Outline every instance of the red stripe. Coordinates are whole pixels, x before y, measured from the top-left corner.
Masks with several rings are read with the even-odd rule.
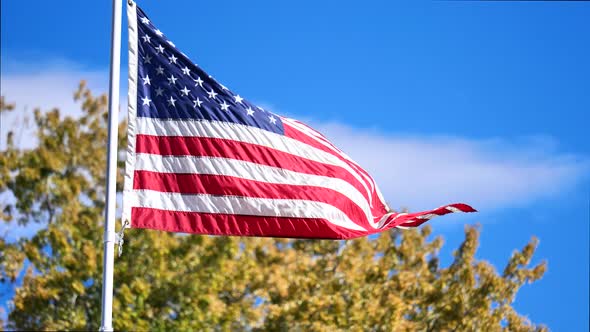
[[[161,173],[146,171],[135,171],[134,190],[147,189],[162,192],[170,192],[186,194],[204,194],[226,196],[235,196],[259,198],[305,200],[321,202],[334,206],[343,212],[354,222],[366,228],[370,226],[362,209],[346,196],[334,190],[312,186],[307,186],[267,183],[229,176],[194,174]]]
[[[342,167],[321,163],[270,148],[254,144],[216,138],[172,136],[153,136],[139,134],[136,140],[137,152],[162,155],[183,155],[217,157],[230,158],[293,171],[306,174],[327,176],[341,179],[349,183],[355,188],[368,200],[366,190],[358,180]]]
[[[217,235],[250,236],[304,238],[337,239],[347,239],[367,235],[361,232],[337,227],[323,219],[303,218],[269,217],[248,216],[172,211],[134,207],[132,211],[132,228],[144,228],[175,232]]]

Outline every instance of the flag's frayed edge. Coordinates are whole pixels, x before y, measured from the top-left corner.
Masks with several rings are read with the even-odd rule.
[[[384,229],[396,227],[397,228],[404,229],[413,227],[417,227],[435,217],[445,215],[451,213],[463,212],[466,213],[476,212],[478,211],[469,205],[461,203],[456,203],[454,204],[445,205],[433,210],[411,213],[406,213],[394,214],[384,223],[383,228]]]

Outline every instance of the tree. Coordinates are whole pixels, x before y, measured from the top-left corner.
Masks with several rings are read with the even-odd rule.
[[[403,330],[413,331],[468,330],[542,330],[517,313],[511,305],[519,288],[525,283],[539,279],[545,271],[545,263],[529,267],[537,243],[534,238],[520,251],[514,252],[501,275],[489,263],[473,258],[478,244],[478,228],[466,227],[464,242],[456,252],[454,262],[446,268],[439,265],[438,254],[443,242],[440,237],[432,239],[430,226],[417,230],[384,232],[370,239],[364,238],[348,241],[324,241],[184,235],[146,230],[127,230],[125,252],[115,262],[114,324],[117,330],[221,330],[366,331]],[[94,97],[82,82],[74,98],[81,103],[82,115],[78,118],[62,117],[57,109],[48,112],[34,111],[39,146],[28,150],[16,148],[8,132],[7,149],[0,154],[0,194],[15,196],[3,205],[1,217],[5,220],[22,224],[43,223],[44,227],[33,236],[11,243],[0,239],[0,282],[16,287],[6,326],[13,329],[95,330],[99,327],[100,313],[102,247],[106,145],[106,96]],[[125,145],[125,122],[119,128],[121,150]],[[121,191],[123,165],[120,161],[116,187]],[[5,113],[15,108],[1,99],[0,109]]]

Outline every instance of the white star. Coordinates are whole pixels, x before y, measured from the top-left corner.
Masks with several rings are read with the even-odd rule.
[[[163,92],[163,89],[160,87],[159,87],[154,91],[156,91],[156,95],[158,96],[162,96]]]
[[[161,37],[162,35],[163,37],[163,34],[158,28],[155,32],[157,35]]]
[[[141,100],[143,100],[143,105],[148,105],[148,107],[151,101],[147,96]]]
[[[151,85],[151,84],[150,80],[149,75],[148,76],[147,73],[145,78],[142,78],[143,82],[143,85]]]
[[[180,90],[184,95],[188,96],[188,95],[190,91],[191,90],[187,89],[186,85],[184,88],[185,89]]]
[[[201,101],[198,97],[197,99],[193,101],[194,105],[194,107],[200,107],[203,102],[204,101]]]
[[[215,98],[217,94],[212,88],[211,91],[207,92],[209,96],[210,99],[215,99]]]
[[[155,48],[159,53],[163,53],[164,52],[164,48],[160,45],[157,45],[159,46]]]
[[[145,42],[149,43],[151,42],[151,38],[150,36],[146,34],[147,35],[142,36],[142,37],[144,41]]]
[[[195,83],[196,83],[195,86],[201,86],[202,88],[202,83],[205,82],[201,79],[199,78],[201,77],[197,77],[197,79],[194,79]]]
[[[176,65],[177,58],[173,55],[172,55],[168,58],[170,62],[171,63],[175,63]]]
[[[142,16],[141,21],[143,24],[147,24],[149,23],[149,19],[148,21],[147,17],[143,17]]]
[[[235,102],[238,103],[242,103],[243,99],[240,95],[236,95],[235,97],[234,95]]]
[[[175,78],[172,74],[171,77],[168,78],[169,83],[170,85],[174,85],[177,79],[178,78]]]
[[[252,107],[249,107],[245,110],[247,111],[247,115],[253,116],[254,112],[255,111],[250,108]]]
[[[167,41],[171,46],[175,47],[175,44],[173,42],[169,41]]]
[[[144,62],[150,64],[151,64],[152,57],[149,54],[144,57]]]
[[[229,106],[231,105],[227,104],[224,100],[222,104],[220,104],[221,108],[221,110],[225,111],[229,111]]]
[[[182,70],[185,75],[189,75],[190,74],[190,70],[186,65],[183,69],[182,67]]]
[[[276,119],[271,115],[270,117],[269,115],[269,119],[272,124],[275,124],[276,123]]]
[[[219,84],[222,88],[224,90],[228,90],[228,88],[221,84]]]
[[[160,66],[159,65],[156,69],[157,75],[163,75],[164,73],[164,68],[163,68]]]
[[[176,100],[171,96],[169,100],[168,101],[168,105],[173,106],[171,107],[175,107],[175,102]]]
[[[262,111],[264,111],[264,109],[258,106],[257,107],[258,109]]]

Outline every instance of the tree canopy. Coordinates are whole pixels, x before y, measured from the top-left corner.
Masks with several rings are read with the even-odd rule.
[[[427,226],[416,230],[391,230],[372,237],[345,241],[223,237],[175,234],[149,230],[127,230],[124,254],[115,260],[114,329],[119,330],[148,331],[241,331],[446,331],[546,330],[518,313],[512,305],[521,286],[541,278],[547,264],[530,265],[538,241],[534,238],[509,258],[503,271],[499,272],[488,262],[476,259],[479,231],[477,227],[465,227],[465,240],[454,253],[454,261],[448,266],[441,266],[438,260],[443,238],[431,236],[431,228]],[[0,195],[12,198],[3,201],[0,216],[4,221],[21,224],[42,223],[43,227],[31,237],[10,242],[0,237],[0,282],[16,289],[4,327],[10,329],[45,330],[97,330],[100,324],[103,220],[107,131],[107,97],[93,95],[83,82],[74,97],[81,104],[82,112],[79,117],[63,117],[59,110],[35,111],[38,145],[31,149],[22,149],[14,145],[11,133],[7,133],[7,147],[0,155]],[[122,151],[126,145],[126,123],[119,127],[119,145]],[[0,112],[16,111],[3,97],[0,101]],[[123,160],[119,161],[117,188],[122,189]]]

